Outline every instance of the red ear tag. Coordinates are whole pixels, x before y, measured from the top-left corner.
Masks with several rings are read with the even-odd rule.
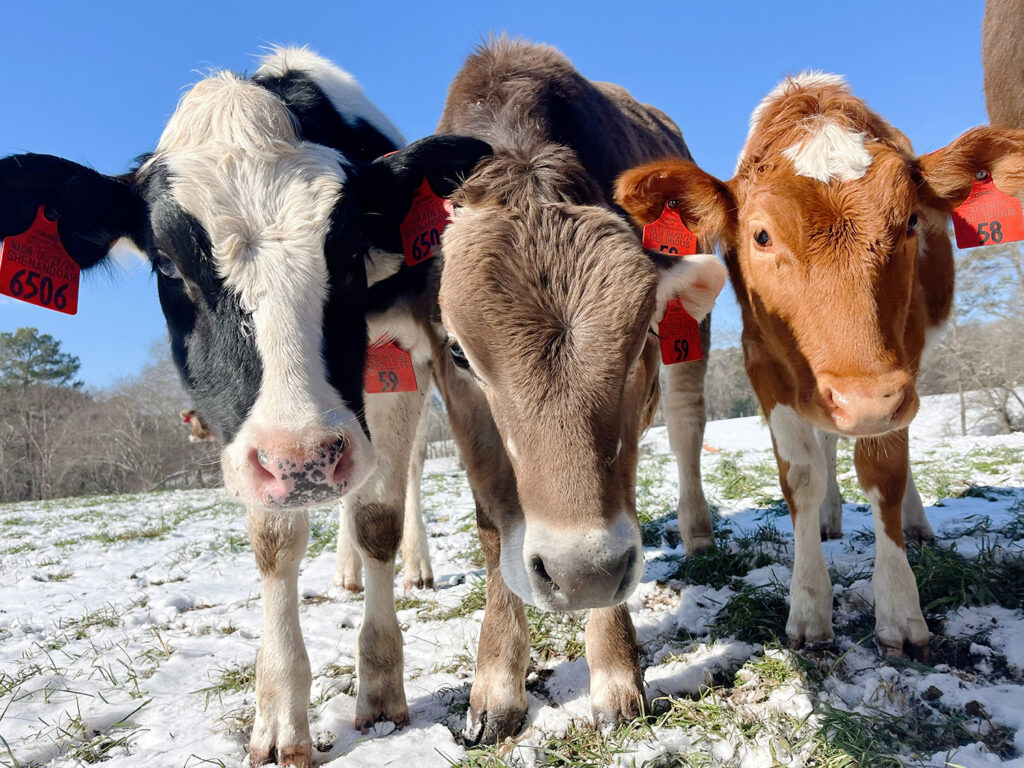
[[[454,212],[454,206],[449,200],[436,196],[425,177],[423,182],[415,192],[410,210],[401,223],[400,230],[406,265],[415,266],[433,257],[433,248],[439,244],[441,234]]]
[[[983,172],[984,176],[973,181],[971,191],[964,203],[954,210],[952,216],[956,238],[957,247],[962,249],[1024,240],[1024,214],[1021,201],[997,189],[989,172]]]
[[[662,362],[667,365],[701,360],[703,356],[698,322],[688,314],[678,297],[668,300],[665,314],[658,326]]]
[[[657,220],[646,225],[643,230],[643,247],[648,250],[653,250],[675,256],[694,255],[697,250],[697,236],[685,226],[680,217],[677,205],[671,205],[674,201],[666,201],[663,212]]]
[[[418,391],[417,383],[410,353],[404,350],[392,339],[382,336],[368,348],[364,380],[364,389],[367,394],[373,394]]]
[[[0,293],[44,308],[72,315],[77,314],[80,267],[65,251],[58,234],[57,222],[49,220],[44,213],[44,206],[40,206],[31,227],[21,234],[4,238],[0,254]]]

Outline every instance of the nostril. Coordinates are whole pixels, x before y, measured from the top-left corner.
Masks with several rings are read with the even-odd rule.
[[[250,452],[249,457],[250,464],[253,468],[257,478],[264,481],[277,479],[277,475],[273,471],[274,462],[264,449],[255,449]]]
[[[336,485],[344,485],[347,473],[346,464],[343,460],[347,443],[344,436],[339,436],[325,445],[326,462],[325,463],[326,474],[330,476],[332,482]]]
[[[550,586],[553,591],[558,591],[559,587],[550,576],[544,565],[542,558],[538,555],[533,555],[530,561],[531,567],[534,572],[541,581]]]

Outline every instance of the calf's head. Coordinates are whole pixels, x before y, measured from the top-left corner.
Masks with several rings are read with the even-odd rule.
[[[152,265],[177,367],[204,424],[223,443],[222,464],[227,490],[249,506],[273,509],[295,508],[335,500],[361,483],[373,468],[374,458],[362,414],[367,290],[365,260],[381,227],[378,210],[368,210],[363,201],[388,201],[392,194],[412,196],[408,183],[388,172],[406,159],[422,173],[441,167],[468,170],[480,154],[462,152],[450,142],[423,141],[375,164],[353,162],[343,151],[304,139],[299,120],[280,96],[252,80],[224,72],[201,81],[183,97],[152,154],[134,172],[109,177],[72,162],[46,155],[21,155],[0,159],[0,238],[27,230],[41,205],[57,216],[60,239],[70,256],[84,269],[103,262],[118,240],[145,255]],[[290,78],[307,78],[307,96],[327,93],[346,108],[345,123],[392,148],[402,141],[398,133],[372,106],[349,76],[307,51],[282,51],[267,56],[256,76],[278,77],[295,61]]]
[[[441,317],[449,336],[455,365],[481,389],[514,473],[521,511],[504,509],[496,522],[501,538],[501,571],[508,586],[525,601],[548,609],[565,610],[614,605],[627,598],[637,584],[642,568],[641,539],[633,500],[639,438],[657,396],[657,346],[646,343],[670,296],[680,295],[692,315],[703,319],[723,285],[726,272],[711,255],[669,262],[644,251],[635,232],[610,207],[585,203],[568,190],[559,197],[531,189],[529,179],[545,172],[541,162],[510,173],[509,158],[496,156],[480,167],[455,196],[461,206],[441,239],[444,261],[440,290]],[[505,189],[494,179],[516,180],[521,189]]]
[[[682,218],[695,232],[721,243],[744,319],[744,344],[748,373],[767,413],[777,402],[792,407],[808,422],[827,431],[852,436],[878,435],[907,426],[919,408],[915,382],[927,331],[946,320],[952,300],[953,263],[946,228],[950,211],[966,199],[976,174],[990,172],[997,186],[1012,193],[1024,183],[1024,132],[977,127],[935,154],[916,157],[906,139],[850,94],[841,78],[828,75],[806,75],[783,82],[754,113],[750,133],[733,179],[723,183],[683,160],[654,163],[631,170],[618,179],[617,200],[639,223],[653,219],[667,200],[677,200]]]

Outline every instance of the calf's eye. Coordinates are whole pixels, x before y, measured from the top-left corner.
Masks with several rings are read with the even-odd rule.
[[[456,342],[451,342],[450,347],[450,351],[453,362],[457,367],[466,370],[468,370],[470,366],[469,362],[465,354],[460,345]]]
[[[159,253],[154,260],[154,264],[157,270],[166,277],[170,279],[178,280],[182,279],[182,275],[175,264],[164,253]]]
[[[910,234],[916,230],[918,222],[918,218],[916,214],[912,214],[909,218],[907,225],[907,233]]]
[[[766,247],[770,245],[772,241],[771,237],[767,231],[762,229],[755,234],[754,239],[757,244],[761,247]]]

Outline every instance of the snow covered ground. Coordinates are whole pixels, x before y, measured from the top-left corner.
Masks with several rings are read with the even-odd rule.
[[[840,447],[840,479],[844,489],[844,539],[825,544],[835,591],[836,642],[825,648],[794,655],[775,640],[785,621],[785,599],[792,561],[792,526],[781,502],[767,429],[756,417],[708,424],[703,468],[723,554],[693,559],[683,557],[674,516],[677,483],[664,429],[649,433],[638,479],[638,507],[645,524],[645,579],[629,602],[643,650],[647,687],[657,717],[600,734],[589,729],[588,670],[581,655],[583,616],[529,614],[535,640],[530,674],[528,728],[515,744],[467,752],[456,735],[463,728],[482,609],[482,574],[468,486],[451,459],[428,462],[424,480],[424,505],[438,590],[405,594],[397,577],[399,618],[405,633],[405,678],[412,723],[399,731],[385,724],[365,736],[354,730],[354,645],[363,607],[359,596],[333,591],[335,517],[330,509],[314,511],[312,542],[300,579],[302,624],[314,677],[310,715],[318,766],[563,765],[629,764],[658,766],[889,765],[1024,765],[1024,436],[984,436],[986,425],[972,425],[973,436],[959,438],[955,397],[928,398],[912,430],[912,458],[929,517],[938,535],[937,548],[912,551],[933,636],[931,665],[883,662],[873,644],[871,606],[872,516],[856,490],[849,445]],[[242,513],[215,492],[196,491],[0,505],[0,766],[74,766],[104,761],[111,766],[242,766],[254,705],[253,670],[261,629],[259,586]]]

